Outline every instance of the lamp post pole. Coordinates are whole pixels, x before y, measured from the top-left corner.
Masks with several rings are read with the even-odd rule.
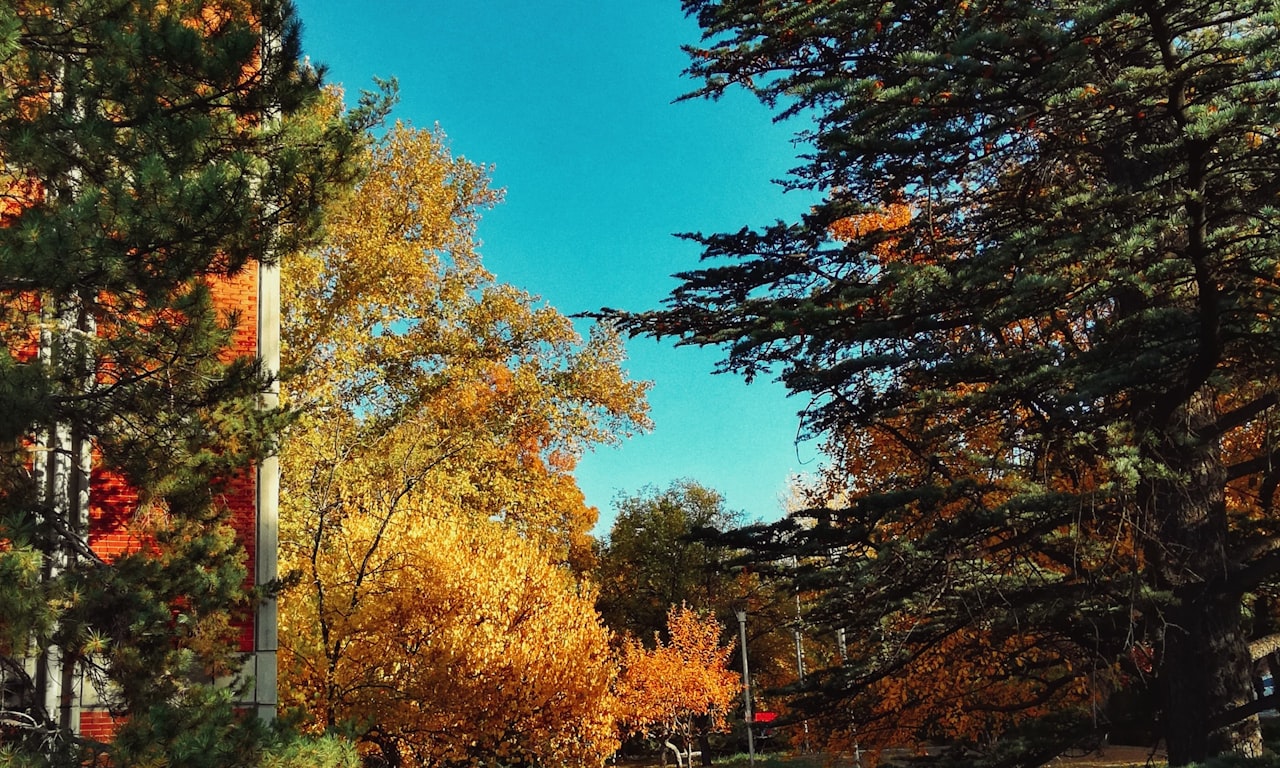
[[[744,701],[745,707],[745,718],[748,742],[749,764],[754,766],[755,762],[754,741],[752,724],[753,718],[750,689],[750,681],[747,650],[746,623],[746,610],[738,610],[736,613],[740,630],[740,643],[742,659]]]

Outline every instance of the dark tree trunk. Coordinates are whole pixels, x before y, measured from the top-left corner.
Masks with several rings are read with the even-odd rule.
[[[694,726],[696,730],[698,747],[700,754],[700,765],[705,766],[712,766],[711,749],[709,734],[711,726],[711,719],[709,714],[696,715],[693,719]]]
[[[1163,728],[1171,766],[1180,766],[1230,751],[1250,757],[1261,754],[1261,736],[1257,716],[1226,724],[1224,714],[1252,699],[1251,661],[1239,595],[1227,593],[1225,586],[1228,563],[1225,494],[1226,474],[1217,437],[1209,437],[1214,419],[1213,394],[1203,392],[1175,416],[1151,457],[1169,470],[1166,477],[1151,481],[1145,502],[1153,517],[1153,536],[1148,540],[1147,553],[1154,568],[1157,589],[1169,591],[1174,599],[1153,618],[1160,626],[1157,651]]]
[[[1213,755],[1231,752],[1252,756],[1261,755],[1261,738],[1257,716],[1219,726],[1223,714],[1250,701],[1252,688],[1248,647],[1241,633],[1241,619],[1238,603],[1211,596],[1203,586],[1175,591],[1183,601],[1167,613],[1160,673],[1163,720],[1170,765],[1176,766],[1204,760]]]
[[[362,768],[403,768],[403,759],[396,739],[389,734],[382,732],[379,728],[374,728],[364,734],[362,740],[376,746],[377,752],[364,755],[362,759]]]

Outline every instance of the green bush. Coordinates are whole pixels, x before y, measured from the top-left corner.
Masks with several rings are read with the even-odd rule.
[[[188,768],[359,768],[360,761],[353,745],[336,737],[311,738],[299,736],[286,722],[271,725],[235,707],[230,690],[206,688],[191,692],[179,702],[154,707],[143,715],[132,717],[120,730],[108,749],[112,765],[149,765]]]
[[[291,736],[281,740],[266,751],[260,764],[260,768],[360,768],[360,759],[353,743],[333,736],[314,738]]]

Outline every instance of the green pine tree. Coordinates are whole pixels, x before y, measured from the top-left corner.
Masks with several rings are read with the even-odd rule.
[[[226,484],[272,451],[283,416],[260,405],[269,378],[252,358],[229,359],[226,349],[235,323],[254,320],[221,315],[212,305],[208,284],[314,243],[320,206],[352,181],[363,130],[384,108],[372,99],[344,118],[322,95],[319,73],[301,62],[298,25],[289,0],[17,0],[0,6],[0,336],[0,442],[5,448],[0,480],[0,668],[5,689],[0,741],[6,751],[79,760],[80,741],[70,731],[69,707],[42,700],[54,676],[84,674],[116,711],[132,713],[136,730],[150,711],[218,698],[199,695],[196,681],[238,670],[232,622],[249,614],[243,553],[232,535],[219,495]],[[89,548],[83,501],[91,472],[114,472],[139,493],[137,514],[151,516],[154,548],[105,561]]]
[[[1255,755],[1260,747],[1251,675],[1271,615],[1280,559],[1273,503],[1280,478],[1275,423],[1280,363],[1280,230],[1275,229],[1280,188],[1280,15],[1262,0],[920,0],[684,0],[706,33],[702,45],[688,47],[702,97],[742,87],[801,124],[808,153],[788,184],[825,195],[803,220],[729,234],[693,235],[713,263],[687,274],[663,311],[622,316],[632,331],[728,348],[723,368],[752,376],[770,371],[816,403],[805,415],[811,434],[826,436],[835,458],[829,476],[845,500],[754,538],[764,555],[801,554],[804,584],[824,596],[812,619],[849,632],[848,663],[815,677],[814,713],[853,711],[865,735],[886,722],[868,695],[886,680],[909,677],[925,655],[948,646],[956,669],[992,646],[1010,651],[998,673],[951,681],[956,700],[991,714],[1055,712],[1012,765],[1048,757],[1080,731],[1067,708],[1091,721],[1089,701],[1069,693],[1085,685],[1095,697],[1150,695],[1174,766],[1228,751]]]

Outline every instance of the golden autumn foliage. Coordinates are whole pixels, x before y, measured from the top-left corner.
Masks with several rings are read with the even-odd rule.
[[[281,565],[295,580],[281,598],[281,699],[302,707],[312,728],[354,727],[364,745],[394,764],[450,765],[533,762],[580,765],[600,763],[616,745],[610,686],[614,667],[589,588],[576,578],[591,557],[589,531],[596,518],[571,475],[580,452],[646,426],[643,384],[626,380],[618,336],[601,328],[582,340],[567,317],[487,273],[474,246],[479,210],[498,201],[483,168],[451,155],[441,134],[396,126],[370,149],[367,175],[348,200],[330,212],[324,246],[286,263],[282,277],[284,402],[298,413],[282,450]]]
[[[369,173],[351,198],[329,212],[325,245],[287,262],[283,278],[283,356],[286,402],[319,425],[344,413],[358,414],[364,443],[392,423],[414,421],[432,432],[403,474],[448,464],[450,502],[481,517],[503,520],[576,562],[588,558],[596,510],[587,506],[571,475],[580,452],[647,426],[644,400],[647,384],[628,381],[620,366],[624,355],[618,336],[598,326],[584,342],[565,316],[518,289],[496,282],[483,266],[475,249],[475,229],[480,210],[497,202],[501,195],[488,187],[484,169],[450,154],[442,134],[395,126],[369,153]]]
[[[302,709],[312,729],[351,723],[360,729],[364,749],[399,765],[553,764],[571,766],[598,765],[618,747],[610,688],[615,672],[607,632],[592,609],[593,595],[574,581],[565,569],[551,564],[540,549],[497,523],[438,518],[419,509],[386,526],[375,516],[359,515],[343,520],[342,536],[329,541],[305,579],[318,579],[326,589],[296,589],[281,621],[282,703]],[[353,574],[350,563],[373,553]],[[373,546],[378,537],[395,544],[391,547]]]
[[[649,650],[632,637],[625,644],[622,655],[623,670],[616,687],[621,722],[627,731],[667,738],[681,738],[687,745],[694,734],[696,718],[709,717],[712,729],[724,729],[726,715],[735,705],[741,691],[740,676],[727,668],[734,645],[720,646],[722,627],[716,620],[682,605],[671,609],[668,615],[668,643],[656,637],[654,649]]]

